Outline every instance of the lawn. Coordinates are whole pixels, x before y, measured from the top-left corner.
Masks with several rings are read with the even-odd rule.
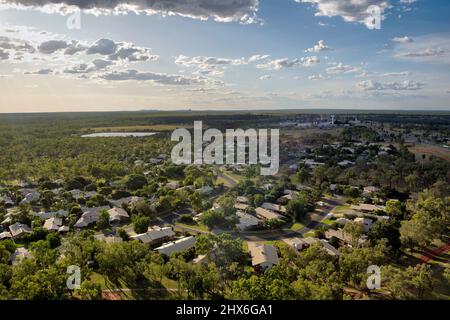
[[[306,226],[302,223],[297,222],[295,223],[289,228],[293,231],[298,231],[304,228]]]

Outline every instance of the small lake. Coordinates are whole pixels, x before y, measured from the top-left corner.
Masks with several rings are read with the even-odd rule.
[[[158,134],[154,132],[103,132],[99,133],[95,133],[83,135],[81,137],[85,138],[98,137],[141,137],[152,136],[156,134]]]

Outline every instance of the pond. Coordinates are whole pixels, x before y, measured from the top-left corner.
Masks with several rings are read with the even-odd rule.
[[[96,137],[142,137],[151,136],[156,134],[158,133],[152,132],[102,132],[100,133],[95,133],[82,135],[81,137],[85,138]]]

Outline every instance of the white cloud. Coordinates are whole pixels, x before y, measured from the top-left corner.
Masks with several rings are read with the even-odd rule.
[[[431,34],[423,36],[416,37],[413,42],[396,43],[396,44],[393,50],[393,54],[395,58],[405,59],[416,62],[435,63],[439,63],[450,64],[450,39],[447,34]]]
[[[218,81],[211,82],[206,79],[198,77],[194,78],[180,75],[172,74],[159,73],[149,72],[143,72],[132,69],[127,70],[107,72],[99,75],[98,78],[109,81],[149,81],[157,84],[166,85],[202,85],[206,84],[219,85],[223,85],[223,83]]]
[[[331,50],[325,43],[324,40],[319,40],[312,48],[308,48],[306,51],[307,52],[317,52]]]
[[[401,43],[409,43],[414,41],[413,38],[406,36],[402,37],[394,37],[392,40],[392,42]]]
[[[67,42],[63,40],[51,40],[43,42],[38,46],[39,53],[40,52],[44,54],[52,54],[62,49],[66,49],[69,46]]]
[[[47,68],[45,69],[40,69],[36,71],[32,72],[26,72],[23,74],[30,75],[46,75],[53,74],[54,71],[51,69]]]
[[[65,14],[72,12],[79,8],[89,13],[98,14],[113,14],[133,12],[149,14],[161,14],[164,16],[176,15],[196,19],[206,20],[210,18],[220,22],[225,22],[238,21],[242,23],[253,23],[258,21],[256,15],[259,3],[258,0],[0,0],[0,4],[4,4],[7,7],[13,7],[22,9],[31,8],[47,12],[58,12]]]
[[[321,74],[317,74],[319,75],[314,75],[308,76],[308,79],[311,80],[320,80],[324,79],[324,76]]]
[[[263,80],[268,80],[272,77],[269,75],[263,75],[259,77],[259,80],[265,81]]]
[[[356,67],[349,65],[344,65],[343,63],[339,63],[333,67],[329,67],[326,69],[326,73],[331,75],[344,74],[354,74],[363,75],[367,72],[366,71],[360,67]]]
[[[365,91],[369,91],[376,90],[374,91],[387,90],[399,91],[408,90],[419,90],[423,88],[424,84],[420,82],[412,81],[412,80],[400,82],[384,82],[384,83],[371,80],[368,80],[357,83],[357,87]]]
[[[255,66],[260,69],[275,70],[280,70],[284,68],[290,68],[298,66],[311,66],[320,63],[319,57],[315,56],[308,56],[310,57],[297,58],[292,60],[287,58],[277,59],[267,59],[262,63]]]
[[[310,3],[314,5],[317,10],[315,14],[317,16],[333,17],[338,16],[342,17],[347,22],[356,22],[368,25],[368,19],[371,15],[367,11],[370,6],[376,6],[380,9],[380,13],[383,14],[386,9],[390,8],[389,2],[385,0],[294,0],[299,3]]]

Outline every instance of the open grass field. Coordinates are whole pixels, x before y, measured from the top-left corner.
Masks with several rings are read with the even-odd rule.
[[[97,133],[104,132],[137,132],[156,131],[160,132],[161,131],[172,131],[179,128],[184,128],[189,129],[193,128],[193,124],[189,124],[183,125],[184,124],[174,125],[170,125],[163,124],[159,125],[144,125],[122,126],[99,127],[91,128],[87,128],[83,129],[93,131]]]
[[[440,159],[447,160],[445,161],[450,161],[450,150],[446,149],[447,148],[432,145],[424,144],[419,144],[409,148],[410,151],[415,154],[418,160],[422,159],[422,155],[424,154],[428,157],[432,155]]]

